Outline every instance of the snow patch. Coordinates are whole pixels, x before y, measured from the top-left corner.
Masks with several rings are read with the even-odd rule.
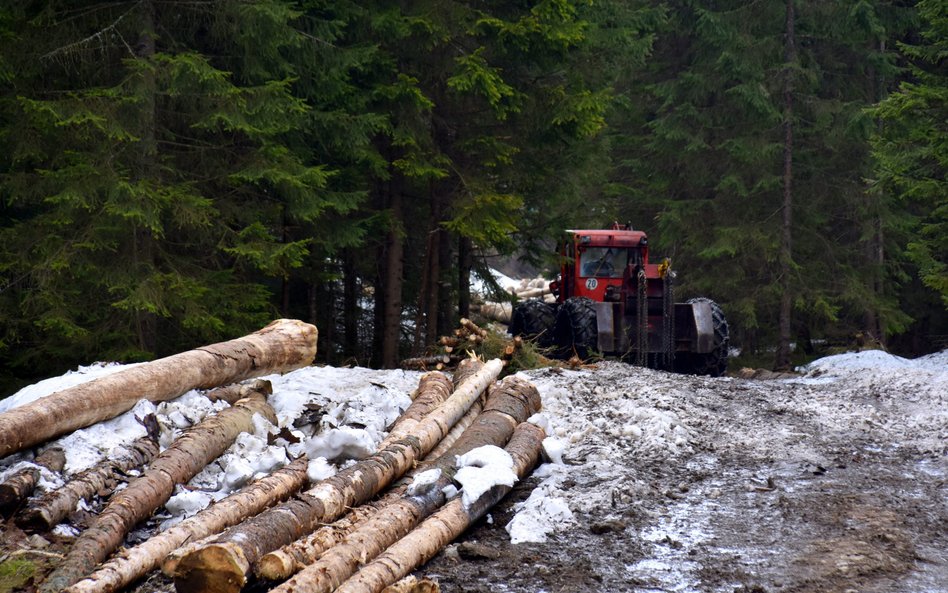
[[[414,496],[427,494],[439,479],[442,473],[441,468],[435,468],[420,473],[415,476],[406,491],[408,496]]]
[[[565,529],[575,523],[575,518],[562,492],[556,485],[556,478],[552,478],[535,488],[528,499],[514,506],[517,515],[505,526],[513,544],[530,542],[535,543],[542,543],[547,541],[547,536],[555,531]]]
[[[486,445],[472,450],[465,454],[456,457],[456,467],[459,468],[454,477],[455,481],[461,484],[462,504],[466,510],[485,493],[495,486],[500,485],[511,487],[519,480],[513,471],[514,461],[508,452],[494,445]]]

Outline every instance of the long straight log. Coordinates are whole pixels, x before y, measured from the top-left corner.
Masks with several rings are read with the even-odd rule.
[[[539,409],[539,396],[533,386],[508,377],[498,386],[491,386],[488,408],[484,411],[484,403],[480,398],[426,459],[379,501],[355,508],[343,518],[331,524],[319,528],[315,532],[264,556],[254,567],[256,575],[264,579],[277,581],[286,579],[317,560],[332,547],[340,543],[353,532],[403,497],[413,475],[432,469],[441,469],[443,479],[449,479],[453,475],[455,458],[483,444],[503,445],[509,439],[514,427]]]
[[[327,550],[315,561],[279,587],[273,589],[271,593],[328,593],[354,573],[360,565],[372,559],[409,532],[422,520],[444,504],[446,496],[443,489],[450,484],[456,470],[455,461],[457,457],[485,445],[503,446],[510,438],[516,426],[540,409],[540,398],[536,388],[528,382],[515,377],[508,377],[493,392],[482,413],[445,454],[429,466],[440,475],[421,492],[409,494],[387,504],[360,525],[340,543]]]
[[[87,578],[66,589],[65,593],[111,593],[119,590],[159,566],[163,559],[183,544],[205,538],[260,512],[272,505],[287,498],[304,486],[307,482],[306,472],[308,460],[303,456],[283,468],[257,480],[242,489],[140,544],[109,560]]]
[[[156,435],[142,437],[117,451],[113,457],[104,460],[95,466],[78,474],[61,488],[51,491],[32,503],[14,519],[16,524],[26,531],[47,531],[60,522],[76,509],[77,503],[81,500],[91,500],[94,495],[104,496],[112,493],[127,472],[144,466],[158,454],[159,448]]]
[[[405,473],[417,460],[422,458],[449,432],[451,427],[499,374],[503,366],[501,360],[492,360],[479,372],[469,378],[446,400],[422,420],[412,435],[390,445],[385,449],[321,482],[295,498],[230,529],[212,542],[185,556],[178,564],[175,576],[175,587],[181,593],[217,591],[235,593],[242,588],[252,565],[264,555],[315,530],[319,525],[339,518],[347,509],[366,502],[393,481]]]
[[[411,404],[392,426],[387,436],[379,445],[378,449],[383,450],[390,444],[410,434],[418,425],[423,418],[443,402],[452,393],[452,382],[447,376],[440,372],[435,371],[427,373],[421,377],[416,397]]]
[[[50,447],[37,455],[33,461],[33,466],[24,468],[14,473],[0,484],[0,512],[4,513],[18,506],[33,492],[39,479],[41,467],[58,473],[64,469],[66,460],[64,451],[58,447]]]
[[[287,372],[311,364],[316,352],[317,329],[313,326],[296,320],[276,320],[259,331],[240,338],[199,348],[136,366],[60,391],[0,414],[0,458],[17,451],[46,441],[52,438],[117,416],[130,409],[142,398],[155,402],[173,399],[193,389],[205,389],[264,375]]]
[[[253,430],[253,415],[260,414],[276,425],[277,419],[261,390],[264,386],[269,391],[269,382],[258,381],[256,385],[246,387],[248,397],[210,417],[189,429],[151,463],[147,471],[114,496],[90,528],[81,534],[61,564],[41,585],[39,593],[54,593],[69,587],[88,574],[121,544],[127,532],[138,523],[149,516],[170,498],[176,485],[187,482],[209,463],[221,455],[235,440],[238,435]]]
[[[454,499],[421,523],[417,528],[391,546],[374,560],[362,567],[355,575],[335,589],[335,593],[377,593],[405,576],[429,560],[463,532],[509,492],[513,487],[498,485],[486,492],[469,507],[463,505],[461,497]],[[515,431],[506,449],[514,461],[514,471],[520,480],[529,473],[538,461],[545,431],[535,425],[523,422]]]

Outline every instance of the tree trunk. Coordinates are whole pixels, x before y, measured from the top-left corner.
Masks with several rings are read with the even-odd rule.
[[[0,457],[46,441],[52,438],[117,416],[132,408],[142,398],[155,402],[173,399],[193,389],[206,389],[254,377],[290,371],[310,364],[315,356],[317,331],[314,326],[294,320],[279,320],[252,334],[233,340],[203,347],[126,369],[58,392],[0,414]]]
[[[458,314],[462,319],[470,316],[471,295],[470,294],[470,277],[473,266],[473,247],[471,239],[460,235],[458,243]]]
[[[439,479],[422,493],[395,498],[380,504],[377,511],[366,513],[342,543],[337,542],[329,548],[308,547],[301,555],[293,555],[294,564],[283,568],[295,568],[310,564],[286,583],[272,591],[276,593],[317,592],[327,593],[351,575],[359,565],[373,558],[412,529],[424,518],[441,506],[446,499],[442,489],[450,484],[454,475],[456,458],[484,445],[503,446],[510,438],[517,425],[539,410],[540,398],[536,388],[527,381],[514,377],[508,377],[493,391],[483,411],[453,445],[437,459],[418,470],[440,469]]]
[[[158,454],[159,448],[156,434],[139,438],[112,457],[104,460],[95,466],[77,475],[61,488],[52,491],[30,504],[28,508],[16,518],[16,524],[25,530],[43,532],[50,530],[74,511],[80,500],[90,500],[96,495],[104,497],[112,493],[118,484],[126,480],[124,476],[127,472],[144,466]]]
[[[390,208],[392,213],[393,221],[388,237],[385,265],[385,298],[383,319],[382,348],[382,367],[387,368],[396,368],[398,364],[398,359],[401,325],[404,254],[402,198],[400,190],[396,188],[391,194]]]
[[[269,506],[286,499],[307,483],[306,473],[308,460],[304,457],[294,461],[285,467],[260,479],[144,542],[116,556],[87,578],[67,589],[66,593],[110,593],[119,590],[159,566],[166,557],[185,543],[200,540],[238,523],[248,517],[259,513]]]
[[[61,472],[65,466],[65,452],[60,447],[51,447],[36,456],[33,462],[34,466],[21,469],[5,480],[0,486],[0,511],[5,513],[17,506],[32,493],[36,486],[42,467],[55,472]]]
[[[793,126],[793,68],[796,62],[794,0],[786,0],[784,107],[783,193],[780,252],[781,293],[779,313],[779,334],[774,369],[780,371],[790,370],[790,360],[791,319],[793,294],[792,269],[792,200]]]
[[[343,324],[344,328],[343,353],[346,360],[358,360],[359,350],[359,336],[358,327],[359,323],[358,292],[358,281],[355,263],[355,253],[353,248],[346,248],[343,253]]]
[[[121,544],[128,531],[150,515],[170,498],[177,484],[185,483],[226,450],[239,434],[253,430],[252,418],[259,413],[276,425],[277,420],[263,393],[258,390],[263,386],[247,387],[248,397],[225,409],[188,430],[150,464],[147,471],[114,496],[89,529],[82,533],[60,565],[41,585],[39,593],[54,593],[72,585],[91,571]]]
[[[336,589],[336,593],[376,593],[407,575],[417,567],[425,563],[463,532],[509,492],[513,488],[500,485],[494,487],[468,507],[464,506],[460,497],[451,501],[407,535],[396,542],[374,560],[361,568],[353,577],[343,583]],[[539,458],[544,432],[538,426],[523,422],[517,428],[506,449],[514,459],[514,471],[521,480],[531,471]]]
[[[440,335],[444,335],[450,332],[455,325],[456,316],[454,312],[453,285],[453,280],[451,276],[453,257],[451,234],[445,229],[441,227],[439,246],[440,272],[437,281],[439,285],[437,311],[437,325],[436,332],[432,335],[431,346],[435,343]]]
[[[443,437],[501,371],[503,364],[500,360],[491,360],[481,371],[470,377],[445,401],[423,419],[412,434],[370,457],[317,484],[304,493],[229,530],[212,542],[185,556],[178,565],[174,582],[179,593],[194,593],[207,591],[236,593],[244,586],[249,570],[263,555],[314,531],[319,525],[339,518],[347,509],[366,502],[413,466],[415,461],[424,457]]]

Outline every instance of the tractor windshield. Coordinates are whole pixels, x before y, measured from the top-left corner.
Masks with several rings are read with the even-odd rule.
[[[585,277],[598,277],[621,278],[627,263],[628,254],[627,250],[603,247],[591,247],[583,250],[580,256],[581,275]]]

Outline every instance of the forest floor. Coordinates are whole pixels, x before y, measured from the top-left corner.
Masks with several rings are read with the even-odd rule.
[[[543,465],[487,516],[415,574],[439,581],[442,592],[704,592],[945,593],[948,586],[948,351],[911,362],[879,352],[853,353],[819,360],[797,375],[774,378],[710,378],[670,374],[608,361],[577,370],[549,368],[524,373],[540,390],[550,431],[564,446],[562,463]],[[138,593],[173,592],[171,583],[156,573],[133,589]],[[62,544],[54,537],[47,555],[52,559]]]

